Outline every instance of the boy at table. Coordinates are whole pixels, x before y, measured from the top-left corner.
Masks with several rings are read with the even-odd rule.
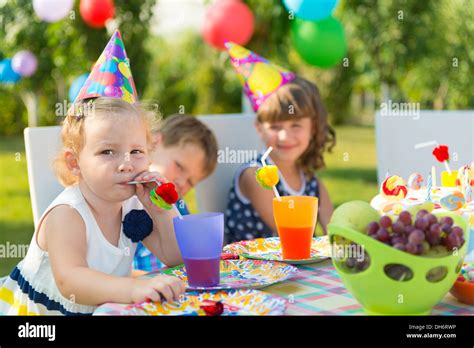
[[[151,156],[150,170],[158,172],[163,176],[165,180],[174,183],[179,197],[184,197],[194,186],[207,177],[212,174],[217,164],[217,154],[218,150],[216,138],[209,128],[195,117],[182,114],[176,114],[166,118],[154,134],[154,151]],[[133,276],[138,276],[146,272],[158,270],[163,264],[140,242],[135,251]],[[184,201],[180,199],[176,204],[181,213],[185,215],[189,213]]]

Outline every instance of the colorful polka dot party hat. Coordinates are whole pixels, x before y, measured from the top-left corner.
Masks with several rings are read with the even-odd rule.
[[[102,96],[107,97],[119,98],[131,104],[135,103],[138,99],[135,86],[131,72],[129,60],[127,56],[120,32],[117,29],[112,36],[104,50],[95,64],[88,78],[84,84],[77,97],[75,102],[85,99]]]
[[[237,73],[240,80],[243,86],[244,91],[248,97],[252,105],[254,111],[257,111],[261,104],[280,87],[292,81],[297,75],[276,65],[264,58],[247,49],[232,42],[226,42],[225,45],[229,55],[232,64]]]

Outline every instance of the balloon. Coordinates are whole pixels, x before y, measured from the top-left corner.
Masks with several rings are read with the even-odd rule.
[[[330,16],[337,4],[338,0],[283,0],[284,6],[290,11],[294,13],[296,17],[307,20],[316,21],[326,18]]]
[[[85,73],[76,78],[73,82],[69,90],[69,94],[68,94],[70,102],[74,102],[80,91],[87,79],[89,74]]]
[[[33,0],[33,8],[37,16],[41,19],[47,22],[55,22],[67,16],[72,9],[73,8],[74,0]]]
[[[28,77],[32,75],[36,71],[38,62],[34,54],[26,50],[17,52],[13,57],[12,62],[12,67],[15,72],[19,74],[23,77]]]
[[[80,0],[80,13],[83,19],[90,27],[97,28],[103,28],[108,20],[114,17],[115,13],[114,0]]]
[[[254,28],[254,18],[253,14],[247,5],[237,0],[221,0],[211,5],[207,10],[202,31],[203,39],[209,44],[221,50],[225,49],[224,43],[226,40],[231,41],[240,45],[244,45],[249,41],[253,34]]]
[[[21,77],[21,76],[12,69],[12,60],[10,59],[4,59],[4,60],[0,62],[0,82],[7,83],[14,83],[18,81]]]
[[[293,44],[302,59],[309,64],[323,68],[327,68],[333,66],[343,58],[347,51],[347,45],[343,28],[339,21],[332,17],[316,22],[294,19],[291,30],[291,35]]]

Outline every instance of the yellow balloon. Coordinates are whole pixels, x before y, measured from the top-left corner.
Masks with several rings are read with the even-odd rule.
[[[251,74],[247,81],[250,89],[252,92],[258,95],[266,95],[272,92],[280,85],[282,81],[282,77],[279,71],[265,63],[256,63],[254,66]]]
[[[238,45],[232,45],[232,46],[229,50],[229,55],[234,58],[237,59],[242,59],[250,55],[251,51],[250,51],[243,47]]]
[[[129,78],[131,74],[130,69],[124,62],[120,62],[118,66],[120,71],[124,76],[125,78]]]

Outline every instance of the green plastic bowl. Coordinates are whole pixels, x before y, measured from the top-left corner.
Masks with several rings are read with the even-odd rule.
[[[332,261],[346,288],[357,300],[368,314],[381,315],[429,315],[432,309],[448,292],[455,282],[462,265],[469,241],[469,227],[467,221],[457,215],[450,213],[436,213],[437,217],[452,216],[455,225],[460,226],[465,232],[465,242],[458,252],[448,256],[436,258],[432,257],[416,256],[394,248],[378,241],[362,233],[349,228],[333,224],[328,224],[328,233],[332,245],[335,236],[340,236],[350,240],[362,246],[369,255],[370,264],[365,270],[352,274],[346,270],[342,262],[332,257]],[[384,267],[391,264],[398,264],[410,268],[413,273],[411,279],[402,281],[393,279],[385,274]],[[437,267],[446,267],[447,272],[443,279],[431,283],[426,277],[429,271]]]

